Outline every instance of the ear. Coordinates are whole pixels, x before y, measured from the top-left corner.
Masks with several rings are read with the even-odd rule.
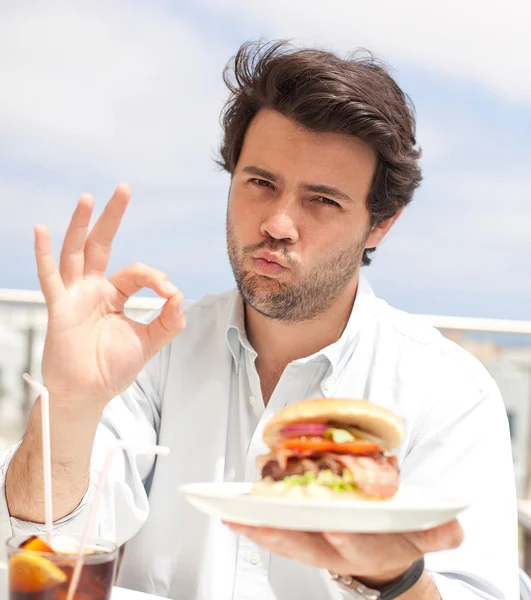
[[[376,248],[383,240],[387,234],[390,229],[402,213],[404,208],[405,207],[401,207],[394,216],[388,219],[383,221],[377,225],[373,226],[366,241],[365,248]]]

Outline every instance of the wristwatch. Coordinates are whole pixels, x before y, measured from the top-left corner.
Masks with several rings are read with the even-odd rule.
[[[343,590],[349,593],[349,597],[353,600],[393,600],[413,587],[419,580],[424,570],[424,558],[422,557],[417,561],[404,573],[396,579],[386,584],[380,589],[372,589],[358,581],[354,577],[348,576],[341,577],[331,572],[331,577],[339,586]]]

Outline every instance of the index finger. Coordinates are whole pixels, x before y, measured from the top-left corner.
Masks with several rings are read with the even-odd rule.
[[[40,285],[48,307],[52,303],[56,301],[65,290],[64,285],[56,264],[54,257],[49,233],[45,226],[38,225],[34,227],[35,241],[35,254]]]
[[[108,264],[113,240],[117,232],[131,196],[131,192],[129,186],[125,184],[119,184],[112,197],[107,204],[103,212],[95,224],[86,241],[84,253],[85,258],[84,275],[103,275]]]
[[[430,529],[416,532],[412,532],[403,534],[406,539],[422,554],[431,552],[454,549],[460,546],[464,538],[464,533],[458,521],[454,519],[451,521]]]

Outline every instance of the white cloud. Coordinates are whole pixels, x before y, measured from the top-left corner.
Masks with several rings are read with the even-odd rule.
[[[220,75],[230,51],[219,54],[205,41],[203,33],[159,4],[99,0],[90,3],[53,0],[43,3],[33,0],[0,8],[0,55],[2,59],[2,92],[0,96],[0,206],[9,219],[0,219],[0,233],[4,239],[22,236],[31,243],[31,226],[37,222],[47,223],[58,246],[80,192],[94,192],[98,214],[117,183],[127,180],[133,187],[133,199],[120,235],[138,235],[139,230],[157,232],[157,227],[174,221],[176,231],[193,231],[194,224],[215,219],[226,198],[226,176],[220,173],[212,160],[219,141],[218,114],[226,94]]]
[[[61,166],[65,169],[82,168],[115,179],[122,174],[134,177],[137,183],[173,184],[194,171],[211,167],[209,152],[217,143],[217,116],[224,94],[217,57],[189,25],[149,3],[94,2],[88,3],[52,0],[45,3],[36,2],[15,4],[9,11],[2,9],[0,21],[0,55],[2,59],[2,93],[0,97],[0,131],[4,140],[9,140],[10,158]]]
[[[113,268],[134,260],[144,260],[170,273],[179,284],[184,279],[196,294],[231,282],[223,242],[227,176],[216,172],[212,159],[219,137],[218,114],[226,94],[220,72],[241,41],[259,36],[300,38],[343,52],[364,45],[404,69],[417,66],[449,78],[478,83],[512,101],[531,102],[531,77],[527,76],[531,42],[527,31],[531,16],[531,4],[514,0],[423,2],[415,0],[369,2],[305,0],[259,2],[255,0],[204,0],[196,5],[185,3],[187,11],[209,9],[209,28],[219,20],[219,29],[211,31],[197,14],[190,19],[179,12],[185,6],[162,2],[49,0],[45,3],[31,0],[0,8],[0,55],[2,59],[2,93],[0,97],[0,206],[6,218],[0,220],[1,254],[17,253],[0,271],[15,279],[7,269],[35,273],[31,251],[31,227],[36,221],[49,224],[57,248],[78,194],[85,191],[95,192],[99,211],[115,184],[124,179],[133,185],[133,199],[116,244]],[[419,197],[375,258],[370,278],[393,283],[394,289],[488,290],[489,277],[481,272],[484,265],[511,288],[509,292],[531,295],[530,284],[517,270],[531,251],[528,235],[530,183],[522,174],[529,146],[511,131],[492,126],[468,108],[446,120],[429,105],[419,115],[419,135],[428,176]],[[513,163],[478,159],[494,134],[505,147],[515,149]],[[466,172],[457,171],[456,154],[464,151]]]
[[[531,176],[520,172],[503,171],[490,173],[476,168],[464,171],[446,171],[439,177],[435,177],[408,209],[377,253],[370,271],[375,280],[382,284],[405,288],[405,281],[411,289],[429,289],[434,293],[484,294],[486,305],[490,294],[506,294],[508,307],[519,297],[531,299],[531,280],[528,276],[531,251],[528,225],[531,221]],[[422,204],[430,200],[429,212]]]
[[[528,0],[448,0],[444,1],[406,0],[334,0],[328,3],[321,0],[268,0],[226,0],[221,4],[214,0],[207,0],[212,10],[232,11],[232,17],[254,32],[258,30],[268,36],[298,38],[311,43],[315,41],[341,51],[363,46],[394,62],[401,61],[485,85],[508,98],[531,103],[531,79],[529,75],[531,4]]]

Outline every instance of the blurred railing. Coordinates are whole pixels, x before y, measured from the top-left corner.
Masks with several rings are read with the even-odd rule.
[[[0,289],[0,450],[19,439],[24,429],[33,400],[33,393],[23,381],[21,376],[25,371],[39,378],[47,320],[47,311],[41,291]],[[156,298],[134,297],[126,304],[126,312],[132,318],[139,318],[144,314],[161,306],[163,300]]]
[[[419,319],[439,329],[442,334],[459,344],[476,356],[487,368],[500,387],[507,411],[511,431],[517,491],[520,502],[520,519],[524,538],[523,543],[529,563],[526,570],[531,573],[531,460],[531,351],[531,321],[502,320],[434,315],[417,315]],[[0,450],[19,438],[24,428],[34,396],[20,377],[25,370],[39,377],[47,315],[42,293],[36,291],[0,289]],[[159,308],[164,300],[158,298],[134,297],[126,304],[126,313],[133,318],[138,318],[147,312]]]

